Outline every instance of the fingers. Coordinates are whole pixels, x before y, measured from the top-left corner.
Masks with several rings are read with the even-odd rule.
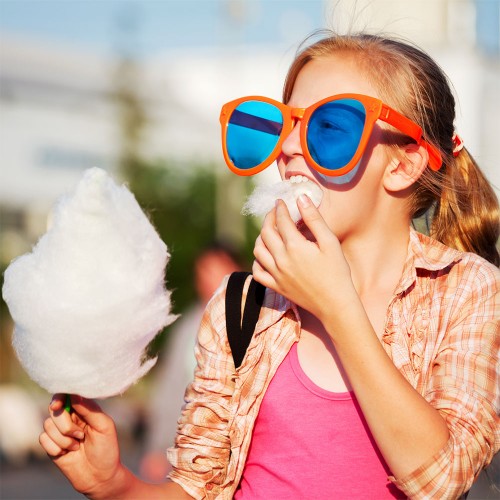
[[[311,247],[310,243],[298,229],[295,223],[290,216],[288,209],[283,200],[278,200],[275,208],[266,215],[261,232],[256,241],[254,252],[256,261],[253,267],[253,272],[255,279],[264,285],[276,290],[276,284],[281,283],[283,276],[288,276],[290,270],[295,270],[297,265],[301,263],[304,256],[310,257],[310,252],[318,250],[322,242],[326,247],[333,235],[319,212],[307,196],[303,196],[298,202],[299,208],[304,221],[316,240],[318,246]]]
[[[56,458],[63,455],[67,453],[67,451],[59,446],[59,445],[50,438],[46,432],[43,432],[39,437],[39,442],[41,446],[48,455],[53,458]]]
[[[279,262],[279,259],[285,255],[287,243],[295,238],[304,239],[298,230],[295,223],[290,216],[287,206],[283,200],[277,199],[275,208],[269,212],[266,216],[261,232],[262,241],[266,247],[274,257],[275,262]]]
[[[68,451],[77,451],[80,446],[79,440],[63,433],[56,425],[52,418],[47,418],[44,423],[44,433],[42,433],[39,439],[40,443],[47,453],[52,456],[58,456],[64,454]],[[83,438],[83,431],[82,433],[81,432]]]
[[[276,282],[272,275],[256,260],[255,260],[252,267],[252,273],[255,280],[259,283],[268,288],[276,290]]]
[[[324,245],[330,242],[333,238],[333,234],[326,223],[318,209],[315,206],[307,195],[303,194],[298,197],[297,204],[303,220],[306,225],[316,240],[320,248]]]
[[[55,394],[49,406],[49,411],[50,417],[44,421],[44,431],[40,436],[39,440],[41,445],[50,456],[55,457],[62,455],[70,451],[77,451],[80,446],[80,441],[85,438],[85,429],[91,428],[99,432],[104,432],[114,428],[111,419],[103,413],[99,406],[93,401],[74,395],[71,396],[71,413],[64,409],[66,396],[61,394]]]
[[[64,407],[65,405],[66,395],[60,394],[54,394],[51,401],[49,406],[49,410],[56,412],[60,411],[65,408]]]
[[[289,214],[286,204],[281,200],[277,200],[275,208],[266,215],[260,234],[256,241],[254,252],[256,259],[256,263],[253,268],[254,277],[260,282],[268,287],[273,288],[279,274],[279,270],[283,263],[288,262],[286,243],[291,241],[295,237],[302,238]]]
[[[106,433],[113,429],[114,432],[114,425],[112,419],[103,412],[101,408],[95,401],[78,396],[71,395],[72,403],[72,408],[78,417],[87,424],[94,430],[101,433]]]
[[[301,234],[297,229],[296,223],[292,220],[286,204],[282,199],[277,200],[275,212],[276,212],[275,219],[276,217],[276,229],[279,234],[281,239],[285,246],[296,238],[303,239]]]
[[[79,439],[83,439],[84,433],[81,427],[77,424],[78,416],[64,410],[66,396],[61,394],[56,394],[53,398],[49,406],[49,411],[51,419],[59,430],[61,434]],[[72,406],[77,397],[71,395]]]
[[[65,454],[69,451],[77,451],[81,445],[79,441],[83,439],[85,435],[83,430],[77,423],[78,417],[64,410],[65,402],[65,396],[61,394],[55,394],[49,406],[50,417],[45,420],[44,425],[44,432],[40,435],[39,440],[40,444],[49,456],[54,458]]]
[[[264,242],[262,235],[259,235],[256,240],[254,248],[254,255],[257,260],[261,266],[269,271],[273,271],[276,267],[275,259]]]
[[[271,273],[276,269],[276,261],[283,245],[283,243],[276,229],[275,211],[273,208],[266,216],[260,234],[257,238],[254,248],[254,255],[261,267]]]

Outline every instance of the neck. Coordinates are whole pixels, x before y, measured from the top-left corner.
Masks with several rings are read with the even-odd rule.
[[[408,221],[401,221],[396,228],[392,223],[390,227],[383,224],[372,224],[363,232],[347,236],[341,243],[342,249],[351,269],[351,274],[356,290],[360,296],[381,292],[393,291],[399,282],[407,255],[409,235]]]

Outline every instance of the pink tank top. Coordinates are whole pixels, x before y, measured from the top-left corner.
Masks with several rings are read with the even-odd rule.
[[[336,498],[357,499],[379,499],[406,498],[387,478],[389,471],[373,439],[353,394],[329,392],[315,385],[300,368],[296,342],[275,374],[264,397],[255,425],[248,457],[239,487],[235,494],[235,499],[332,499]]]

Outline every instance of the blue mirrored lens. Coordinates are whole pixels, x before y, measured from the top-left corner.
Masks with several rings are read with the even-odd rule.
[[[283,127],[283,119],[281,111],[275,106],[269,103],[258,101],[247,101],[240,104],[233,112],[229,120],[226,135],[227,152],[234,166],[240,169],[250,169],[260,164],[268,158],[276,146]]]
[[[307,134],[307,145],[312,158],[322,167],[331,170],[337,170],[347,165],[356,153],[362,136],[366,117],[366,113],[363,103],[353,99],[341,99],[326,103],[317,108],[310,117]]]

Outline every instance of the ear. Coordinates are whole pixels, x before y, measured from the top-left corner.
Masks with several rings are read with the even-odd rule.
[[[428,152],[425,147],[413,143],[404,146],[400,148],[401,155],[392,159],[386,168],[384,176],[384,187],[389,191],[394,192],[398,192],[406,189],[413,185],[419,178],[427,166],[429,158]]]

